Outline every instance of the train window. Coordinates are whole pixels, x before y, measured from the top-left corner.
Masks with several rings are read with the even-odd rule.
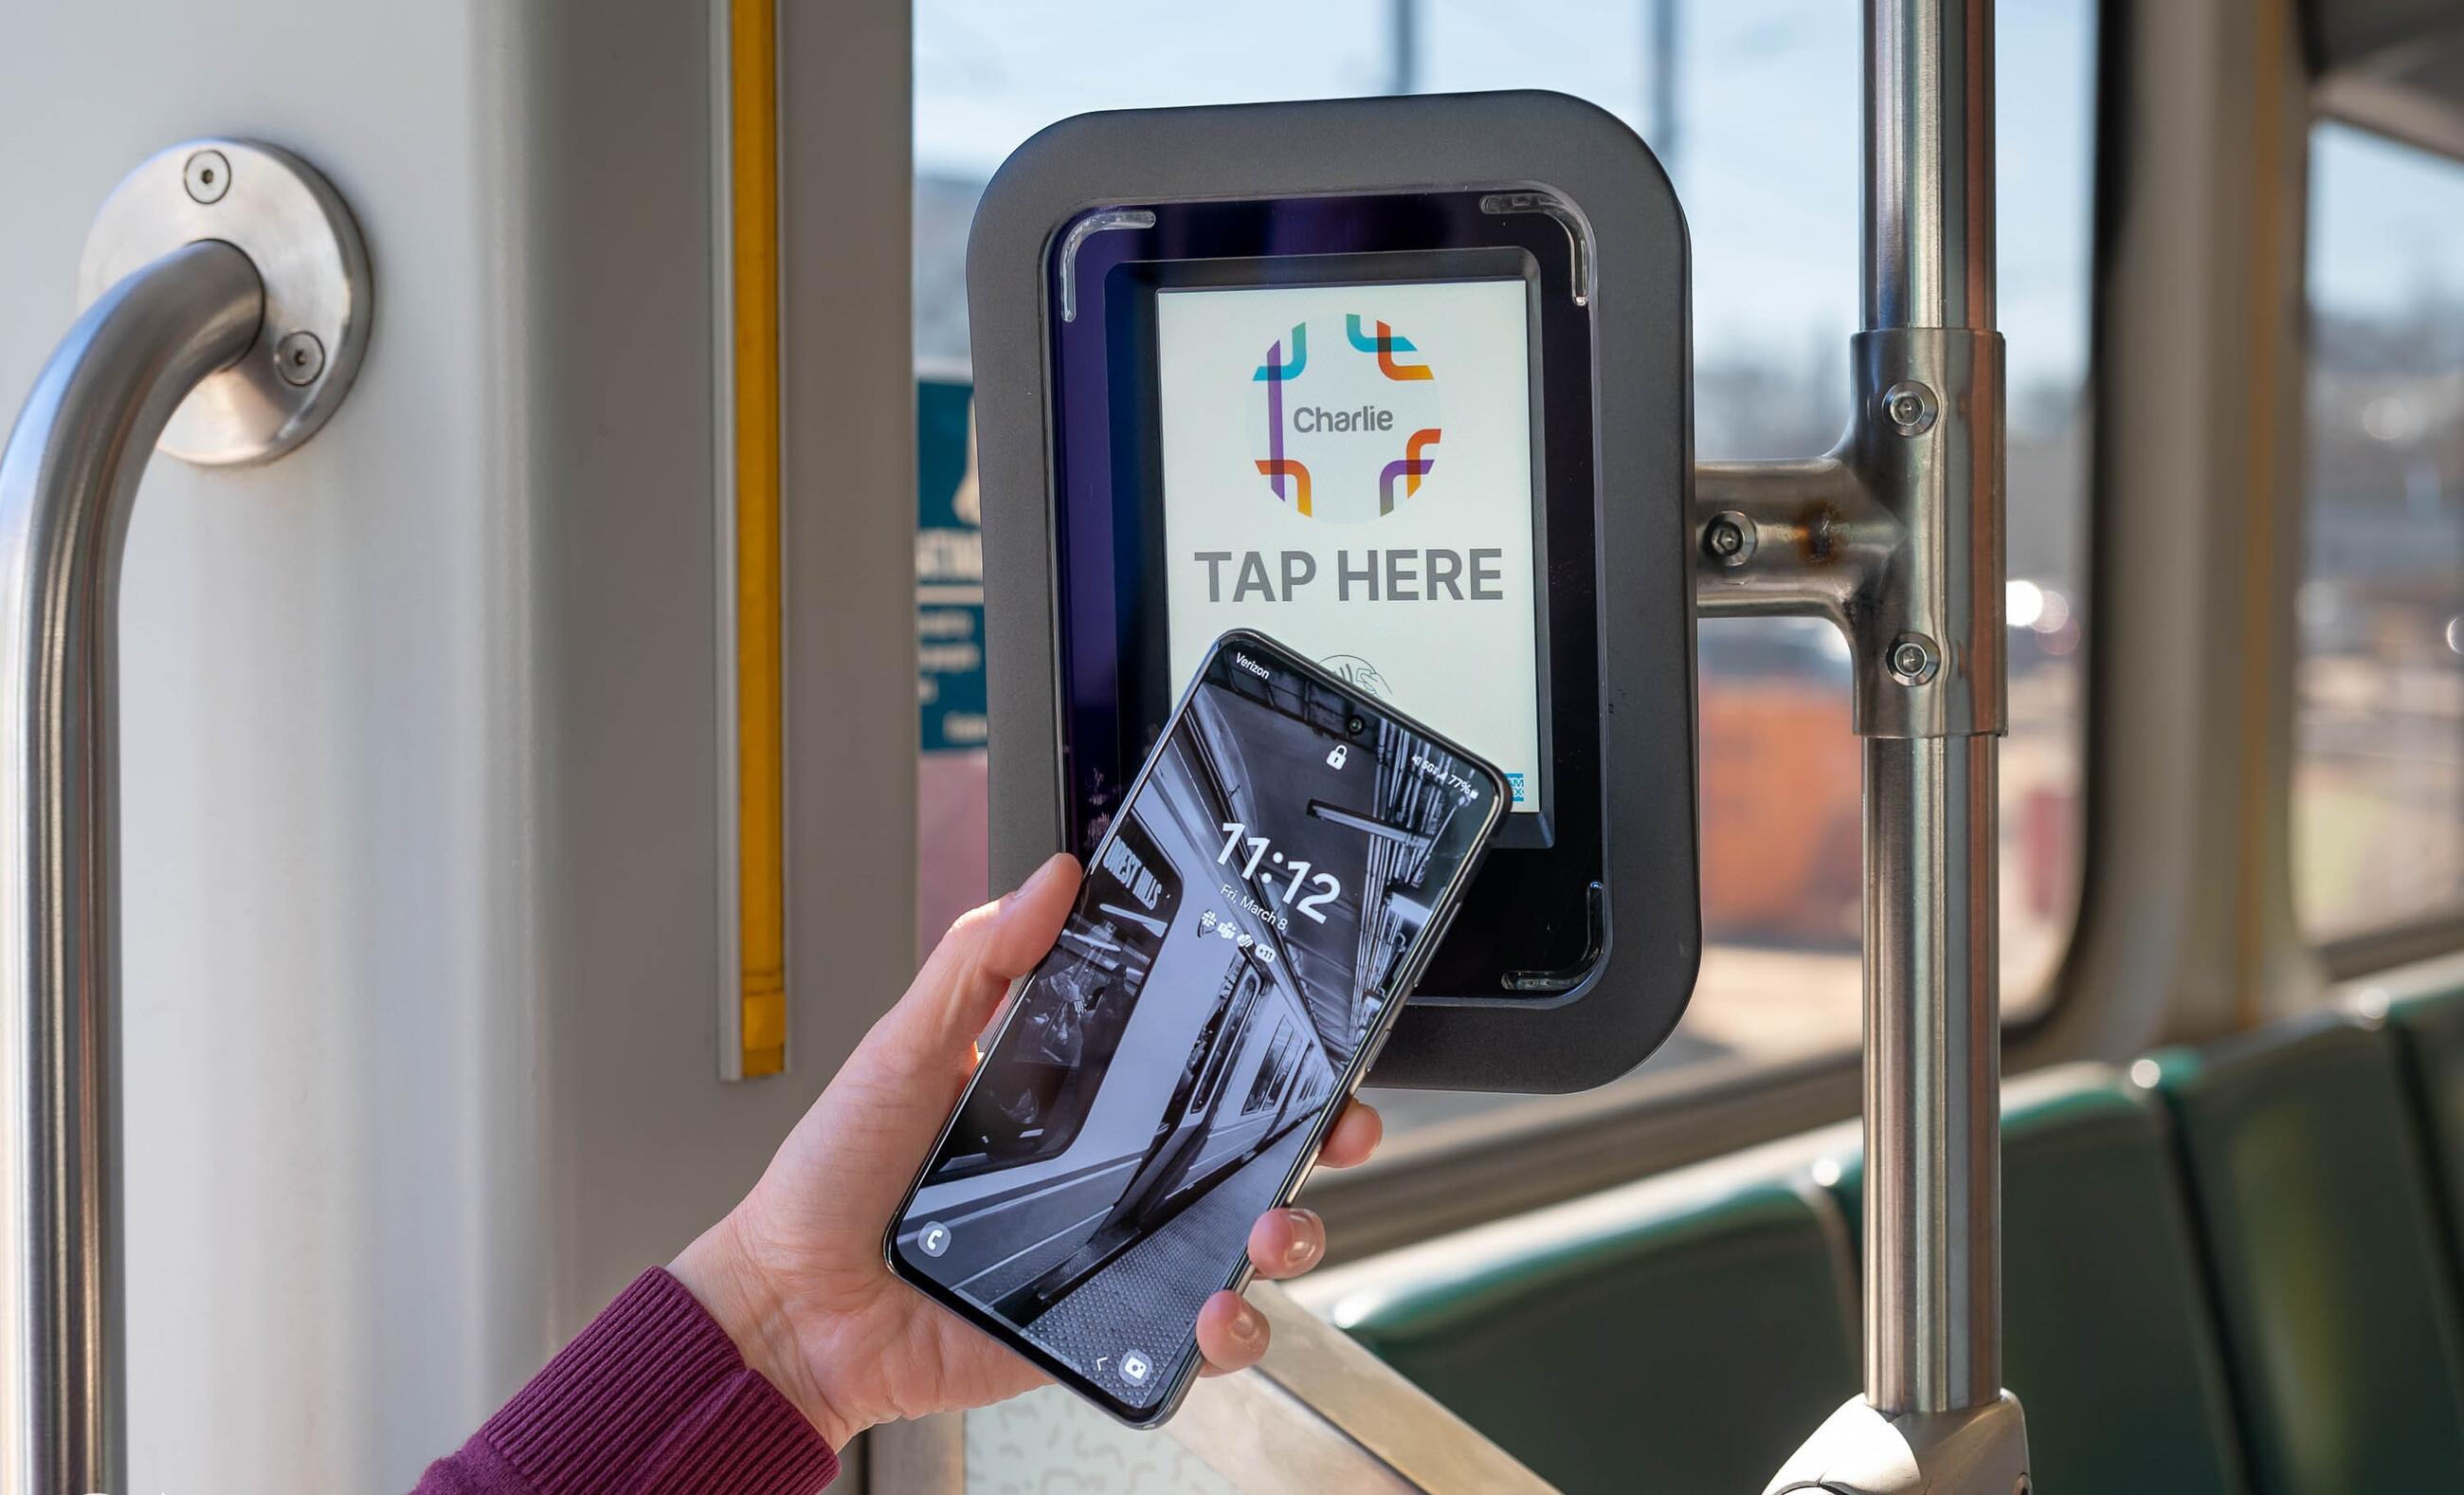
[[[2308,262],[2306,561],[2299,597],[2294,853],[2298,906],[2309,935],[2329,942],[2455,912],[2464,903],[2464,164],[2331,123],[2313,130]]]
[[[925,452],[928,509],[968,490],[959,454],[967,336],[963,270],[966,230],[981,185],[1008,151],[1046,123],[1086,109],[1422,90],[1541,87],[1585,96],[1634,123],[1669,167],[1693,232],[1698,452],[1706,458],[1807,455],[1828,448],[1847,420],[1847,346],[1859,310],[1859,7],[1851,0],[1573,0],[1547,8],[1492,0],[1264,0],[1233,8],[1158,7],[1146,0],[1075,0],[1066,7],[990,0],[915,0],[914,224],[917,365],[946,449]],[[2010,355],[2011,733],[2003,749],[2005,1007],[2015,1015],[2039,1010],[2071,924],[2079,821],[2086,372],[2096,0],[2003,0],[1997,9],[2002,173],[2001,216],[2000,309]],[[1703,857],[1706,943],[1700,990],[1683,1028],[1630,1085],[1646,1089],[1852,1049],[1859,1038],[1859,758],[1849,725],[1846,656],[1824,624],[1724,619],[1702,628]],[[954,755],[926,763],[926,934],[982,895],[981,750],[952,742]],[[1397,1129],[1534,1100],[1392,1093],[1378,1097]],[[928,658],[964,620],[920,618]]]
[[[1242,1102],[1242,1117],[1275,1105],[1284,1084],[1284,1072],[1291,1059],[1291,1045],[1298,1035],[1293,1035],[1289,1022],[1279,1022],[1274,1031],[1274,1043],[1266,1047],[1266,1061],[1257,1067],[1257,1082],[1249,1086],[1249,1099]]]
[[[1265,1057],[1259,1069],[1242,1108],[1242,1114],[1246,1115],[1265,1109],[1274,1099],[1271,1093],[1281,1076],[1281,1070],[1295,1037],[1288,1024],[1280,1021]]]
[[[1241,1037],[1250,1020],[1263,981],[1247,955],[1235,956],[1225,979],[1227,991],[1237,984],[1238,992],[1230,1003],[1225,1041],[1215,1043],[1217,1026],[1225,1022],[1222,1011],[1201,1031],[1195,1053],[1208,1055],[1205,1073],[1196,1087],[1187,1110],[1191,1116],[1201,1115],[1211,1110],[1226,1079],[1231,1057],[1242,1049]]]

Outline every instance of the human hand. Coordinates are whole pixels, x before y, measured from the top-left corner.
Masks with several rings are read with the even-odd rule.
[[[749,1363],[801,1409],[834,1449],[875,1422],[992,1403],[1046,1382],[1041,1370],[890,1274],[880,1248],[891,1216],[939,1134],[978,1060],[974,1044],[1015,978],[1029,971],[1055,943],[1080,882],[1075,860],[1056,855],[1014,893],[963,916],[946,935],[900,1001],[876,1023],[781,1146],[752,1194],[672,1261],[670,1269],[728,1331]],[[1227,1290],[1206,1301],[1195,1328],[1208,1374],[1246,1368],[1265,1353],[1269,1336],[1265,1315]],[[1310,1210],[1270,1210],[1254,1224],[1247,1248],[1260,1277],[1285,1279],[1313,1267],[1325,1254],[1324,1225]],[[1382,1127],[1374,1108],[1353,1101],[1330,1131],[1318,1161],[1335,1168],[1361,1163],[1376,1146]]]

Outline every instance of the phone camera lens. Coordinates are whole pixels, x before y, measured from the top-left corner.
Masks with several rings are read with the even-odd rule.
[[[1364,717],[1355,713],[1348,717],[1346,726],[1349,733],[1355,736],[1364,732],[1368,725]]]

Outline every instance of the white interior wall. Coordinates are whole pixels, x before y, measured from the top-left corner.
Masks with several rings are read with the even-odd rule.
[[[666,1257],[746,1184],[847,1043],[911,969],[913,719],[905,6],[786,7],[792,873],[794,1074],[740,1086],[715,1081],[717,865],[708,12],[654,0],[432,0],[418,5],[297,6],[268,0],[93,0],[13,11],[0,54],[0,130],[11,166],[0,228],[0,406],[11,413],[71,315],[77,253],[94,210],[125,169],[170,142],[212,132],[286,145],[328,173],[363,221],[376,273],[375,327],[359,385],[326,432],[275,466],[219,474],[159,461],[130,525],[122,609],[127,1261],[133,1488],[280,1490],[399,1487],[459,1439],[634,1272]],[[824,191],[845,183],[884,208],[852,234]]]

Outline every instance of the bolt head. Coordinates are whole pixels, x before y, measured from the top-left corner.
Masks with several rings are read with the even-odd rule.
[[[1886,655],[1886,663],[1892,675],[1903,684],[1917,685],[1930,681],[1938,672],[1939,655],[1931,640],[1921,636],[1911,634],[1903,636],[1892,644]]]
[[[1743,566],[1751,556],[1755,547],[1755,533],[1750,520],[1736,511],[1724,511],[1712,517],[1705,526],[1703,536],[1704,548],[1724,566],[1733,568]]]
[[[1895,432],[1903,436],[1917,436],[1928,431],[1934,423],[1937,410],[1937,397],[1928,387],[1917,381],[1900,381],[1883,391],[1881,405],[1883,417]]]
[[[275,348],[276,369],[287,384],[302,387],[313,383],[322,374],[325,357],[321,343],[315,335],[305,331],[296,331],[281,338]]]
[[[184,165],[183,177],[187,192],[197,203],[209,205],[220,201],[228,192],[231,182],[231,167],[227,157],[220,150],[205,149],[191,154]]]

